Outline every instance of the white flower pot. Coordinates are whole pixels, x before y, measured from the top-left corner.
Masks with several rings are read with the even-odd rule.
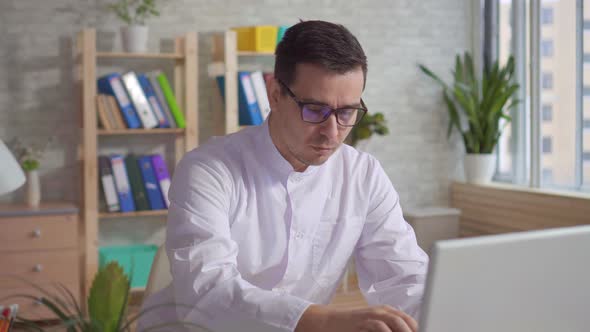
[[[139,25],[121,26],[121,31],[122,41],[123,47],[126,52],[139,53],[146,52],[147,48],[148,34],[148,27]]]
[[[41,192],[39,175],[38,170],[30,170],[32,171],[27,171],[26,176],[26,203],[29,207],[33,207],[35,208],[39,206],[41,198]]]
[[[496,169],[496,154],[466,154],[464,161],[464,167],[466,179],[467,183],[476,183],[480,184],[487,183],[491,182],[491,181]]]

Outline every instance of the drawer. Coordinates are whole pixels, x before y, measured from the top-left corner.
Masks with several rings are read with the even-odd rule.
[[[48,250],[41,252],[5,252],[0,255],[0,265],[2,268],[2,274],[8,274],[17,278],[0,276],[0,289],[28,287],[21,279],[29,281],[35,284],[41,284],[57,282],[64,284],[79,284],[79,258],[77,250]]]
[[[5,300],[1,300],[7,297],[18,294],[22,294],[31,295],[37,298],[44,296],[48,297],[39,290],[31,287],[26,288],[0,289],[0,304],[19,304],[18,315],[24,318],[34,320],[41,320],[56,319],[56,315],[44,305],[37,300],[26,298],[16,297]],[[79,298],[78,285],[63,285],[71,291],[78,304],[80,305]],[[75,312],[75,308],[71,306],[71,301],[68,297],[60,296],[59,298],[63,300],[67,299],[70,313]],[[48,290],[50,294],[54,294],[57,291],[50,285],[39,285],[44,289]]]
[[[21,217],[12,217],[0,218],[0,226],[2,230],[0,233],[0,251],[11,251],[28,250],[51,249],[77,248],[78,238],[78,232],[77,215],[70,215],[33,216]]]

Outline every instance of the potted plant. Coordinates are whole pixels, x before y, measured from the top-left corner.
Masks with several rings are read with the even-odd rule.
[[[33,207],[38,207],[41,199],[41,188],[39,174],[38,170],[45,151],[50,143],[53,141],[53,138],[48,139],[43,146],[34,145],[26,146],[19,139],[15,137],[9,144],[16,158],[19,162],[26,175],[26,187],[25,200],[28,206]]]
[[[382,135],[386,135],[390,132],[386,126],[386,122],[385,118],[383,114],[378,112],[374,114],[367,113],[356,126],[354,126],[347,138],[347,142],[352,146],[357,146],[359,141],[368,139],[374,134]]]
[[[119,0],[117,3],[111,4],[107,7],[111,10],[124,22],[128,25],[121,27],[122,42],[124,50],[128,52],[136,52],[138,53],[147,51],[148,29],[144,22],[151,16],[159,16],[159,11],[156,9],[155,0]]]
[[[485,66],[480,79],[477,75],[470,53],[465,52],[463,59],[457,54],[455,61],[455,67],[452,73],[455,81],[449,86],[430,70],[422,65],[418,65],[422,71],[442,86],[443,97],[449,113],[449,123],[447,137],[451,135],[453,127],[457,129],[462,137],[466,151],[464,166],[467,181],[473,183],[485,183],[490,182],[494,174],[496,165],[496,157],[494,150],[505,126],[511,121],[509,113],[512,108],[518,105],[519,101],[513,96],[520,86],[513,82],[514,68],[514,58],[510,56],[505,66],[500,66],[497,60],[490,66]]]
[[[117,262],[113,261],[101,268],[96,274],[91,286],[87,301],[87,314],[85,314],[73,295],[64,285],[56,285],[56,292],[53,293],[28,281],[22,280],[44,295],[40,298],[31,294],[19,294],[0,299],[0,302],[5,302],[15,298],[22,298],[35,301],[44,306],[56,316],[58,326],[49,326],[45,323],[40,323],[29,319],[20,313],[14,321],[28,331],[44,332],[44,326],[49,330],[64,330],[70,332],[130,332],[133,326],[140,317],[164,306],[171,305],[190,307],[177,304],[163,304],[148,308],[128,318],[128,302],[131,285],[130,279],[125,273],[123,269]],[[181,326],[192,327],[199,331],[208,331],[194,323],[179,321],[169,321],[160,323],[154,326],[145,327],[144,331],[157,331],[161,329],[168,331],[167,327]]]

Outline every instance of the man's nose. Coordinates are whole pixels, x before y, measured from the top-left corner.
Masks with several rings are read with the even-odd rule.
[[[332,140],[332,139],[336,139],[338,135],[338,125],[336,115],[337,114],[333,113],[321,124],[322,128],[321,133],[325,136]]]

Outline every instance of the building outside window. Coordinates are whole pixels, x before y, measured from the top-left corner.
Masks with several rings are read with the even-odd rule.
[[[543,122],[551,122],[553,117],[553,109],[552,104],[546,103],[542,105],[542,118]]]

